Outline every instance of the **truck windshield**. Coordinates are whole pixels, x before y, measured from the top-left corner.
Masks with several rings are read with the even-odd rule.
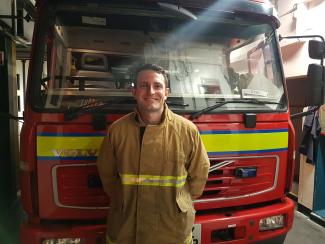
[[[42,77],[35,88],[38,99],[32,99],[32,105],[42,111],[61,112],[91,104],[112,101],[112,106],[104,108],[124,112],[132,110],[134,106],[131,91],[135,81],[134,72],[139,65],[146,63],[155,63],[165,68],[169,76],[170,95],[168,99],[171,109],[180,113],[194,113],[219,102],[239,100],[244,102],[231,102],[210,111],[208,113],[255,111],[269,112],[286,109],[286,102],[282,80],[282,74],[274,31],[268,23],[224,16],[213,17],[199,16],[196,21],[182,16],[170,16],[159,13],[164,11],[141,10],[139,14],[135,11],[130,14],[121,14],[110,9],[100,11],[100,14],[88,13],[83,9],[76,8],[68,10],[61,8],[51,14],[50,21],[42,38],[46,45],[43,56],[46,61],[43,66]],[[253,99],[260,101],[255,103],[249,102]]]

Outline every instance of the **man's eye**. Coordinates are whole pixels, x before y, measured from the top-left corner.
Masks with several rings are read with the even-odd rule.
[[[149,86],[146,84],[140,84],[140,86],[138,87],[143,88],[147,88]]]
[[[162,85],[158,84],[153,87],[156,89],[162,89]]]

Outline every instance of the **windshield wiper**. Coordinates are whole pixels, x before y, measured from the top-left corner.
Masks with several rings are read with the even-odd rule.
[[[125,100],[120,100],[112,101],[114,100],[104,101],[97,101],[88,103],[76,108],[69,109],[64,112],[64,120],[67,121],[72,120],[76,118],[81,114],[83,114],[89,112],[95,112],[108,107],[111,105],[115,105],[124,104],[122,105],[129,104],[135,104],[135,100],[131,99],[123,99]],[[167,105],[172,106],[177,106],[184,107],[189,106],[189,104],[183,103],[178,103],[174,102],[166,101]]]
[[[173,106],[186,107],[190,105],[186,103],[180,103],[168,101],[166,101],[166,104],[169,106]]]
[[[114,100],[102,101],[98,101],[92,102],[82,105],[82,106],[66,110],[64,113],[64,120],[67,121],[72,120],[78,117],[79,115],[91,112],[96,112],[100,110],[108,107],[112,105],[117,105],[121,104],[125,105],[131,104],[135,104],[135,101],[132,99],[123,99],[125,100],[120,100],[112,101]]]
[[[278,105],[282,103],[274,102],[262,101],[255,99],[243,99],[241,100],[232,100],[220,102],[217,102],[217,104],[210,106],[207,107],[201,110],[190,115],[189,119],[195,119],[199,117],[203,114],[207,113],[216,109],[226,104],[235,103],[249,103],[262,105],[269,104],[274,104]]]

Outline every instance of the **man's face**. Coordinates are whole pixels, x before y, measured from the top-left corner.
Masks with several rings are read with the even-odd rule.
[[[162,112],[164,108],[164,103],[169,93],[169,89],[166,87],[165,80],[163,75],[151,70],[143,70],[138,74],[136,82],[137,82],[136,87],[132,90],[133,95],[137,102],[138,108],[140,113],[145,114],[145,113]]]

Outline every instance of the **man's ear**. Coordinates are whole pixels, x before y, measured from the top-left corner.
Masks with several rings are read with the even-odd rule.
[[[132,87],[131,90],[133,96],[135,96],[136,90],[136,88],[134,87]]]

